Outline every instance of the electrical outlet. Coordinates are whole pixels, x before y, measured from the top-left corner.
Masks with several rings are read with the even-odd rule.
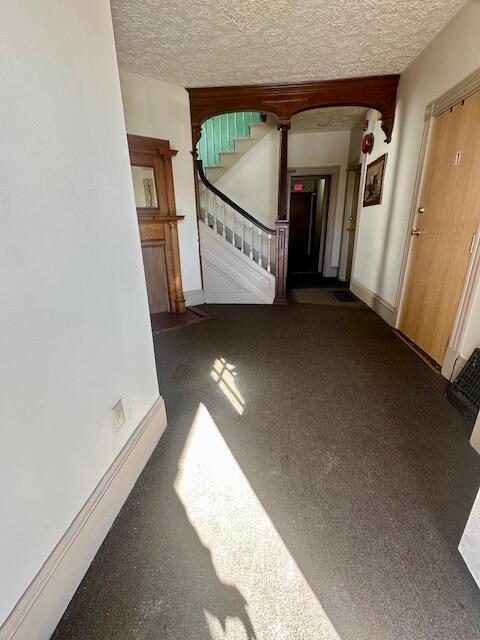
[[[122,399],[120,399],[115,405],[112,409],[112,418],[114,426],[117,431],[122,427],[126,420],[125,415]]]

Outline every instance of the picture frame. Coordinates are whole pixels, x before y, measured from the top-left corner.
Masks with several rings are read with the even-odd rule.
[[[381,204],[382,200],[384,178],[387,159],[387,155],[386,153],[381,156],[367,165],[366,171],[363,204],[364,207]]]

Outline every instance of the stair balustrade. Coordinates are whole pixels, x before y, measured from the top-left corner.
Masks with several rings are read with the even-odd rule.
[[[205,175],[202,160],[197,160],[197,166],[199,177],[199,200],[200,220],[248,258],[270,273],[275,273],[276,256],[276,242],[272,242],[272,237],[276,236],[277,231],[266,226],[251,215],[234,202],[208,181]]]
[[[205,121],[201,127],[201,136],[197,146],[198,159],[202,160],[204,168],[217,166],[221,166],[221,153],[226,153],[235,152],[235,140],[246,138],[250,138],[250,126],[264,121],[261,112],[251,111],[242,111],[244,112],[228,113],[214,116]]]

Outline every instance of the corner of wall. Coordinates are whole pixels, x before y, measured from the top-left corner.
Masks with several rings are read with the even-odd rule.
[[[135,430],[100,481],[6,620],[0,628],[0,640],[24,640],[28,638],[39,640],[48,640],[55,629],[72,597],[135,483],[153,451],[167,425],[164,401],[160,396]]]

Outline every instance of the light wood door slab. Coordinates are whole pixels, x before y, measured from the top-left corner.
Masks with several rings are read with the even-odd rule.
[[[470,248],[480,220],[480,92],[476,94],[434,119],[431,140],[421,192],[420,206],[425,212],[416,214],[415,227],[420,234],[413,237],[399,329],[438,363],[442,365],[463,289],[470,256]]]

